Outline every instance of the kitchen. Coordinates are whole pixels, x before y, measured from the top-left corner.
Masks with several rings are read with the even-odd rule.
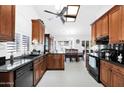
[[[75,22],[79,20],[78,16],[82,17],[82,9],[90,9],[94,8],[93,12],[99,10],[99,15],[96,13],[93,14],[96,16],[91,17],[91,16],[87,19],[86,24],[81,23],[85,26],[90,23],[89,27],[83,30],[87,30],[89,31],[88,35],[83,33],[83,39],[77,40],[77,37],[82,39],[81,35],[77,35],[73,34],[74,31],[71,28],[70,32],[64,34],[71,34],[71,30],[72,32],[72,36],[68,36],[64,37],[65,35],[58,36],[63,33],[63,29],[57,32],[61,34],[55,34],[62,26],[65,30],[69,25],[74,26],[73,22],[71,23],[64,24],[55,16],[51,18],[50,14],[44,12],[45,9],[52,11],[56,9],[52,6],[44,5],[31,6],[21,5],[0,5],[0,10],[1,14],[0,19],[1,20],[0,25],[0,63],[1,64],[0,69],[0,86],[5,87],[26,87],[37,86],[37,85],[45,74],[46,74],[48,70],[59,70],[64,71],[66,63],[65,62],[65,52],[63,52],[63,49],[59,49],[56,43],[61,41],[65,38],[70,38],[66,41],[71,40],[69,48],[73,48],[77,47],[73,42],[73,40],[78,42],[84,40],[86,41],[91,39],[91,45],[92,53],[89,51],[84,59],[86,62],[86,67],[89,72],[88,74],[92,75],[96,74],[98,82],[106,86],[114,86],[118,87],[120,86],[124,87],[123,71],[124,73],[123,66],[123,47],[124,49],[123,42],[123,17],[124,7],[120,5],[116,6],[107,5],[103,6],[98,5],[94,6],[86,5],[80,5],[79,15],[78,14]],[[101,58],[96,61],[98,68],[97,72],[95,73],[92,64],[95,60],[89,57],[94,57],[95,53],[99,55],[94,58]],[[50,31],[53,23],[56,28],[60,24],[62,25],[59,27],[53,30],[55,31]],[[115,50],[114,54],[109,54],[111,53],[110,49]],[[38,16],[43,14],[45,15],[41,18]],[[113,60],[113,56],[118,57]],[[56,24],[53,22],[55,21],[59,22]],[[104,52],[100,52],[103,48]],[[65,45],[69,43],[65,42]],[[79,49],[83,48],[79,46]],[[78,23],[75,25],[78,26]],[[115,24],[118,23],[118,25]]]

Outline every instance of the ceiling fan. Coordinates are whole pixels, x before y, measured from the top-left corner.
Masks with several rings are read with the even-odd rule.
[[[56,15],[57,15],[58,18],[59,16],[63,24],[65,23],[65,21],[64,17],[76,18],[74,17],[76,16],[70,15],[64,15],[65,13],[66,11],[67,13],[68,7],[64,7],[61,11],[60,13],[56,13],[46,10],[43,11],[51,14]]]

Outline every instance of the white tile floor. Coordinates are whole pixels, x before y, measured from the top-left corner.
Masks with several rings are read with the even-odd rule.
[[[65,62],[65,70],[57,70],[47,71],[44,75],[43,77],[38,84],[37,87],[103,87],[103,85],[98,83],[90,76],[85,67],[85,65],[83,61],[79,61],[81,62]]]

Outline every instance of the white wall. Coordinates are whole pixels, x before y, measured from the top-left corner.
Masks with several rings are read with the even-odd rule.
[[[38,5],[40,6],[34,6],[35,10],[39,13],[40,18],[44,20],[46,28],[47,28],[47,33],[49,33],[53,35],[55,39],[55,40],[60,41],[72,40],[73,42],[73,48],[78,48],[80,50],[82,46],[80,45],[76,45],[75,43],[76,39],[80,39],[80,41],[85,40],[91,40],[91,29],[90,24],[96,20],[96,19],[102,15],[109,9],[113,6],[111,5],[81,5],[80,8],[76,21],[77,22],[68,22],[64,24],[62,24],[61,20],[54,15],[47,13],[44,12],[44,10],[48,10],[53,12],[57,12],[57,10],[56,10],[54,5],[45,5],[47,6],[43,5],[42,6]]]
[[[16,8],[16,14],[15,18],[16,16],[15,21],[15,33],[20,33],[22,35],[26,35],[30,37],[30,50],[32,50],[33,46],[31,44],[31,40],[32,36],[31,38],[32,34],[32,25],[31,20],[34,19],[38,19],[39,17],[37,13],[33,8],[32,6],[28,6],[24,5],[26,6],[21,6],[17,5]],[[0,43],[0,56],[6,56],[6,58],[9,58],[10,56],[10,54],[7,54],[7,52],[6,43]],[[24,50],[20,50],[22,51],[18,53],[14,53],[14,56],[19,56],[23,54]],[[43,49],[43,45],[39,45],[39,46],[37,46],[38,49],[39,47],[40,46],[40,49],[44,50]],[[22,41],[21,43],[21,48],[22,46]]]

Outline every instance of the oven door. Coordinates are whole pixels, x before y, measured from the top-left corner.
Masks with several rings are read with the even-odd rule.
[[[97,57],[89,55],[89,58],[87,66],[88,64],[88,70],[91,75],[92,77],[93,75],[93,78],[97,80],[99,83],[100,81],[100,70],[99,72],[100,68],[100,59]]]
[[[97,68],[96,62],[97,64],[96,60],[97,61],[95,57],[89,56],[89,64],[93,69],[97,69]]]

